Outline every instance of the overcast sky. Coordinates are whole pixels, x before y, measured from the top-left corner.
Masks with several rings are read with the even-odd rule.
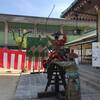
[[[0,0],[0,13],[7,14],[23,15],[34,16],[44,17],[48,17],[48,16],[50,13],[53,7],[54,4],[55,6],[55,7],[50,17],[55,18],[60,18],[61,12],[65,10],[74,0]]]

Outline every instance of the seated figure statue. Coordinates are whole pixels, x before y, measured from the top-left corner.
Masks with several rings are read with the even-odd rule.
[[[52,52],[50,52],[48,59],[43,62],[44,67],[48,66],[51,62],[53,62],[57,63],[61,65],[62,63],[62,66],[67,65],[69,66],[69,64],[76,64],[72,62],[75,62],[71,60],[70,62],[70,56],[69,58],[70,52],[70,50],[65,48],[64,47],[65,44],[67,40],[66,35],[66,34],[59,32],[57,32],[53,34],[53,35],[55,39],[51,39],[48,35],[47,37],[50,42],[51,42],[53,50],[52,48]],[[61,36],[63,37],[60,37]]]
[[[43,62],[43,65],[46,69],[47,67],[48,79],[49,80],[48,83],[45,90],[47,90],[48,85],[49,86],[48,84],[51,82],[49,82],[52,76],[51,73],[52,75],[52,70],[56,67],[60,69],[59,73],[60,72],[64,72],[62,73],[61,74],[61,75],[63,79],[65,90],[65,94],[66,100],[80,100],[80,83],[78,71],[78,68],[75,63],[74,58],[78,56],[76,55],[72,52],[70,54],[70,50],[66,51],[66,48],[65,50],[64,45],[67,39],[66,40],[66,35],[61,33],[62,32],[58,32],[53,34],[55,38],[53,41],[50,37],[47,37],[51,43],[53,47],[52,51],[49,56],[48,59]],[[64,36],[61,38],[59,38],[60,35]],[[55,83],[57,83],[56,81]]]

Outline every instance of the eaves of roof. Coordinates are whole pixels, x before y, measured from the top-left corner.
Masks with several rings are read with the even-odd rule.
[[[72,2],[72,4],[66,9],[62,12],[60,17],[63,18],[64,18],[64,17],[68,12],[72,10],[74,6],[78,3],[79,0],[74,0],[74,2]]]
[[[73,44],[79,42],[80,42],[85,39],[92,38],[90,37],[95,37],[96,35],[96,30],[94,30],[92,34],[89,34],[85,36],[83,36],[75,40],[71,41],[67,43],[64,44],[66,45]]]

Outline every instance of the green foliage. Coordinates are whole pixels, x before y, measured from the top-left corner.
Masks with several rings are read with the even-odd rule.
[[[20,37],[15,37],[15,40],[18,47],[20,48],[21,45],[21,49],[22,48],[26,48],[27,46],[27,39],[25,37],[23,40],[22,46],[21,43],[22,41],[22,37],[18,36]]]

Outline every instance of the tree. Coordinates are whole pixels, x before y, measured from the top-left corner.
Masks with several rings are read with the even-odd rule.
[[[22,36],[18,35],[20,36],[16,36],[14,30],[12,30],[13,38],[13,40],[15,40],[17,45],[19,49],[26,48],[27,46],[27,39],[24,37],[28,34],[32,32],[30,31],[28,31],[24,33],[23,34]]]

